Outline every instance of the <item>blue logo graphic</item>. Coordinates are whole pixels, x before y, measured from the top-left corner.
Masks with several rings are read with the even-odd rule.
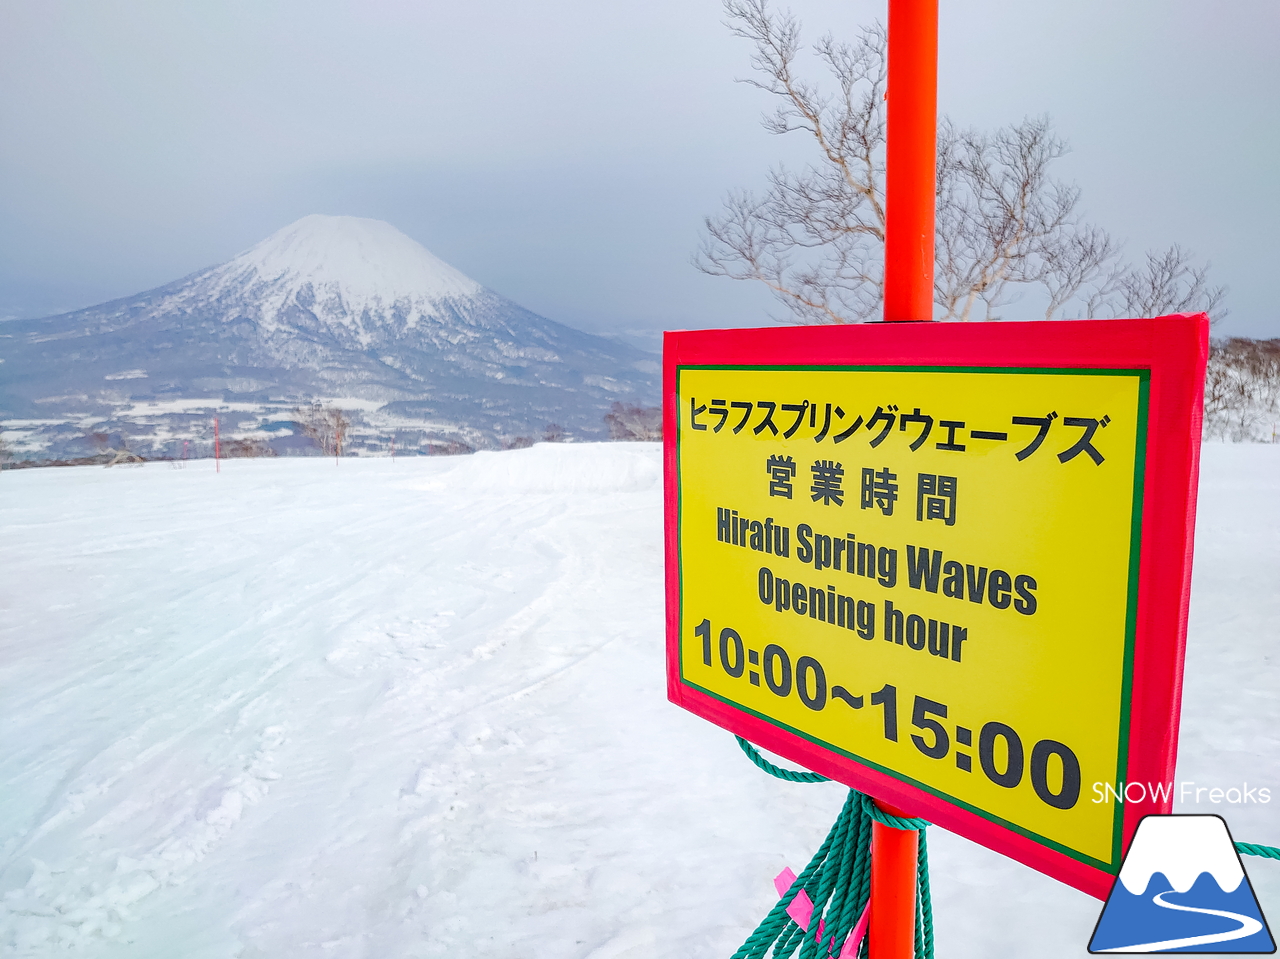
[[[1271,954],[1277,949],[1223,819],[1213,815],[1149,815],[1140,822],[1090,942],[1089,953],[1202,953]]]

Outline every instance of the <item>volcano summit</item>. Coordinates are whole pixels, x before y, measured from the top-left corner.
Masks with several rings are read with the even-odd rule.
[[[346,410],[354,421],[349,447],[382,450],[394,435],[400,450],[439,441],[462,441],[474,446],[496,445],[517,435],[538,436],[551,421],[584,438],[603,434],[602,417],[614,401],[657,405],[658,358],[627,345],[566,327],[531,312],[465,276],[386,222],[362,218],[312,215],[293,223],[230,261],[138,295],[62,315],[0,324],[0,417],[20,456],[75,455],[86,444],[86,433],[124,433],[135,451],[176,454],[184,439],[207,440],[215,414],[232,436],[268,438],[283,448],[292,407],[317,401]]]

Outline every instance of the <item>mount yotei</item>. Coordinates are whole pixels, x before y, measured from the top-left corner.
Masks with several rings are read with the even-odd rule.
[[[185,441],[207,444],[216,414],[228,436],[257,438],[281,449],[300,444],[289,429],[293,408],[317,402],[342,409],[352,421],[347,447],[355,451],[385,449],[393,438],[403,451],[440,444],[499,445],[518,436],[540,437],[551,422],[583,438],[603,436],[603,416],[616,401],[645,406],[658,404],[658,357],[624,344],[550,321],[481,286],[384,221],[313,214],[285,228],[228,262],[148,292],[59,316],[0,323],[0,420],[19,457],[67,456],[90,452],[90,434],[126,437],[131,451],[178,456]]]

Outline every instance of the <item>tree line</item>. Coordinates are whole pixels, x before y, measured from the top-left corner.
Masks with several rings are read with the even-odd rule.
[[[1244,338],[1231,338],[1212,342],[1205,384],[1204,433],[1205,437],[1241,442],[1276,442],[1280,437],[1280,338],[1264,340]]]

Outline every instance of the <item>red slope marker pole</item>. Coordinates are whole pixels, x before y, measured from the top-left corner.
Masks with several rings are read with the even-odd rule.
[[[889,0],[884,318],[885,322],[932,320],[936,186],[938,0]],[[914,953],[917,877],[918,832],[887,827],[873,822],[868,959],[912,959]],[[878,801],[881,810],[900,817],[906,814]]]
[[[932,319],[936,188],[938,0],[889,0],[884,315],[884,321],[926,321]]]
[[[220,473],[220,450],[219,427],[218,417],[214,417],[215,437],[215,472]]]

